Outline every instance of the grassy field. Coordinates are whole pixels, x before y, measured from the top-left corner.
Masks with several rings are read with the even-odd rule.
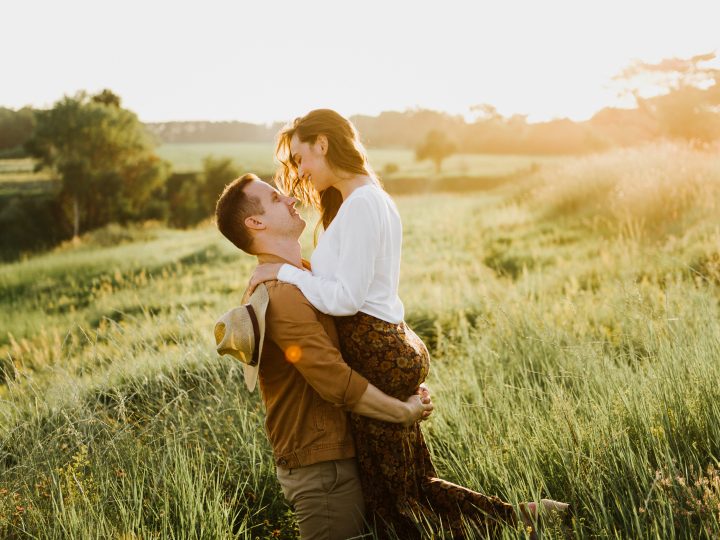
[[[429,346],[433,359],[429,382],[437,410],[423,427],[439,472],[448,479],[515,502],[547,496],[572,502],[578,511],[573,533],[576,538],[717,538],[720,534],[720,166],[715,156],[668,144],[566,161],[488,193],[398,196],[405,229],[401,290],[409,323]],[[0,267],[0,538],[297,538],[297,531],[275,479],[258,396],[245,392],[238,363],[215,354],[211,328],[217,316],[237,303],[254,262],[226,242],[210,224],[188,231],[176,231],[149,224],[128,229],[111,226],[50,253]],[[505,538],[524,538],[524,532],[507,528]],[[309,229],[303,241],[306,254],[311,250]],[[562,537],[550,529],[544,537]]]
[[[274,171],[275,166],[273,161],[274,147],[273,143],[174,143],[160,145],[157,154],[173,163],[174,169],[180,171],[194,171],[202,169],[202,161],[205,156],[212,155],[231,158],[247,172],[265,173]],[[557,162],[560,158],[549,156],[468,154],[459,154],[450,157],[444,162],[441,176],[502,176],[530,168],[534,164],[539,165]],[[430,161],[415,162],[414,151],[406,149],[389,149],[379,148],[368,150],[370,162],[378,174],[391,178],[396,176],[407,177],[435,177],[434,165]],[[397,166],[397,171],[386,175],[388,163]]]
[[[460,154],[449,157],[444,163],[440,175],[436,174],[432,163],[428,161],[420,162],[415,161],[413,151],[405,149],[370,149],[369,154],[371,164],[382,177],[389,191],[401,193],[438,190],[438,180],[451,180],[441,188],[447,191],[464,191],[470,189],[485,189],[482,180],[501,180],[506,177],[525,173],[529,170],[560,163],[567,158],[555,156],[470,154]],[[264,177],[271,177],[275,169],[273,159],[274,145],[270,143],[174,143],[158,146],[157,154],[172,163],[173,172],[192,172],[202,170],[204,157],[210,156],[231,158],[243,171],[254,172]],[[0,159],[0,197],[43,193],[59,188],[58,182],[51,179],[51,175],[46,171],[35,172],[33,159]]]
[[[49,174],[43,171],[37,172],[34,171],[34,163],[32,159],[2,159],[0,162],[0,198],[8,196],[19,195],[31,195],[41,193],[45,193],[56,188],[58,184],[50,178]]]

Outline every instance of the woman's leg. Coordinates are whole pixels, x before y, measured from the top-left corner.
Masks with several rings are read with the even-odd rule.
[[[489,497],[438,478],[418,423],[409,428],[352,415],[352,424],[368,517],[374,516],[379,526],[384,522],[394,525],[396,534],[402,538],[411,538],[419,534],[419,524],[449,527],[454,531],[461,531],[463,519],[483,528],[496,530],[499,523],[517,523],[513,507],[494,497]],[[403,400],[414,393],[426,377],[429,367],[429,355],[423,342],[404,324],[391,324],[362,313],[353,316],[336,319],[343,357],[350,366],[387,394]]]
[[[493,535],[499,533],[503,525],[516,524],[518,520],[514,507],[497,497],[485,495],[467,488],[436,477],[425,477],[423,481],[423,493],[429,505],[435,513],[442,517],[454,534],[461,535],[464,522],[478,528],[487,535]]]

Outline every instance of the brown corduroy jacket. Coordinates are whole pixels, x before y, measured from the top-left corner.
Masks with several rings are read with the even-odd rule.
[[[355,457],[355,449],[346,412],[360,400],[368,385],[368,381],[344,363],[339,350],[339,344],[333,318],[316,310],[295,285],[275,281],[266,283],[269,299],[266,315],[265,339],[259,370],[259,382],[266,411],[266,428],[273,450],[276,466],[290,469],[325,461]],[[278,257],[262,255],[260,262],[289,262]]]

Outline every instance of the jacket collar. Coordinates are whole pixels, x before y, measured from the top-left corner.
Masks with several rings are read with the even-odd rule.
[[[269,253],[257,254],[257,259],[259,264],[272,263],[288,264],[292,266],[307,270],[310,270],[310,263],[306,259],[302,259],[302,267],[299,267],[295,264],[282,257],[275,254]]]

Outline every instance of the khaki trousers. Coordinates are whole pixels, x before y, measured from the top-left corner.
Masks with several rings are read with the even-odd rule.
[[[293,505],[299,525],[301,540],[343,540],[360,536],[366,532],[364,524],[364,504],[356,458],[338,460],[326,461],[294,469],[277,469],[277,476],[284,495],[288,502]]]

